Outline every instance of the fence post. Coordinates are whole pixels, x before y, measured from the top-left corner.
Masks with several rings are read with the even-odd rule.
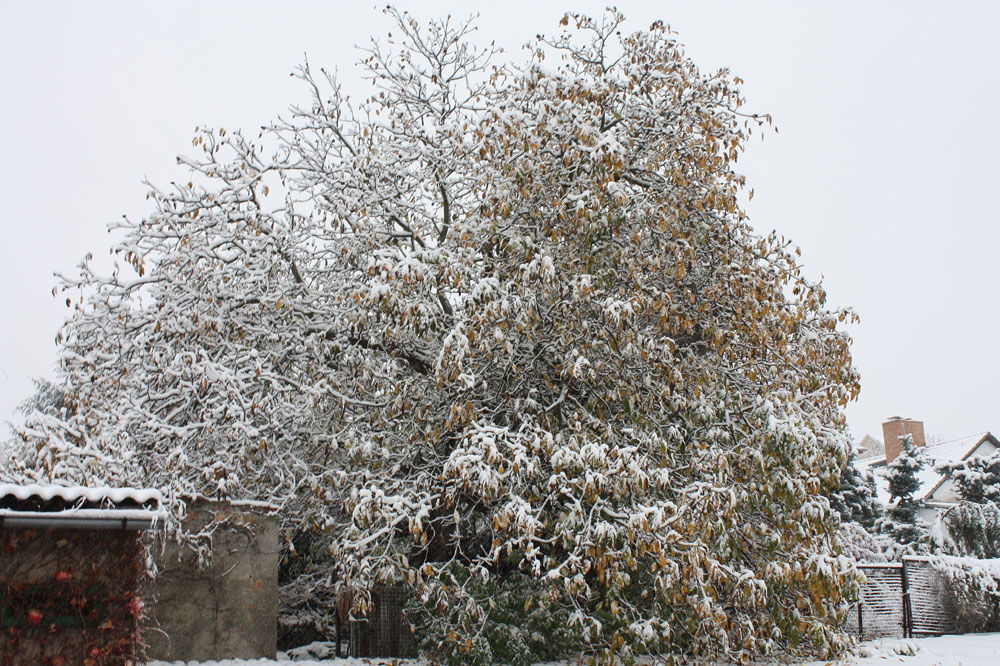
[[[863,593],[863,589],[862,589],[858,603],[858,636],[860,640],[863,640],[864,635],[863,616],[863,606],[864,600]]]
[[[913,638],[913,630],[912,609],[909,589],[906,562],[905,556],[902,560],[901,575],[902,593],[903,615],[903,622],[904,638]]]

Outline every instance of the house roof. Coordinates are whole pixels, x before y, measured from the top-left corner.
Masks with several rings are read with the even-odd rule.
[[[879,456],[864,458],[855,458],[855,465],[860,469],[865,469],[871,467],[885,467],[885,454]]]
[[[882,441],[866,433],[854,446],[856,456],[861,459],[876,458],[880,456],[884,457],[884,446]]]
[[[987,439],[991,440],[996,446],[1000,446],[999,442],[988,431],[979,433],[948,442],[926,447],[924,453],[925,459],[930,460],[920,472],[917,477],[921,484],[917,496],[921,499],[928,499],[948,477],[938,473],[933,469],[939,465],[959,462],[968,458]]]
[[[1000,442],[990,432],[986,431],[949,441],[924,446],[921,451],[924,464],[916,476],[920,485],[913,495],[920,500],[928,499],[948,477],[939,473],[934,469],[939,465],[958,462],[967,458],[986,440],[990,440],[1000,449]],[[880,502],[887,505],[890,500],[885,470],[876,475],[877,496]],[[885,456],[855,461],[859,468],[884,466]]]
[[[132,529],[145,529],[164,520],[167,516],[162,507],[162,496],[158,491],[150,489],[43,485],[0,484],[0,525],[24,525],[70,527],[118,527]]]

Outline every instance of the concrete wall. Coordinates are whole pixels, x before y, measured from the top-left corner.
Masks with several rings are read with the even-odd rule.
[[[170,542],[157,557],[159,572],[155,586],[156,598],[150,610],[152,627],[145,631],[150,659],[169,661],[199,661],[232,658],[274,658],[276,653],[278,550],[278,517],[272,512],[248,506],[236,506],[220,503],[197,502],[189,506],[188,530],[218,523],[213,538],[213,560],[210,569],[199,570],[193,552]]]

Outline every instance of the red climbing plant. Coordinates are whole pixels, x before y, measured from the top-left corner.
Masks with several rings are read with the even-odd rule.
[[[0,529],[0,666],[123,666],[142,662],[145,658],[139,630],[144,616],[141,589],[145,581],[144,548],[136,531],[112,530],[70,530]]]

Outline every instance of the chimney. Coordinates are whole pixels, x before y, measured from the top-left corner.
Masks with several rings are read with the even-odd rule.
[[[912,435],[914,447],[923,447],[925,443],[924,427],[923,422],[897,416],[888,418],[882,425],[883,437],[887,464],[898,456],[902,449],[899,438],[904,435]]]

